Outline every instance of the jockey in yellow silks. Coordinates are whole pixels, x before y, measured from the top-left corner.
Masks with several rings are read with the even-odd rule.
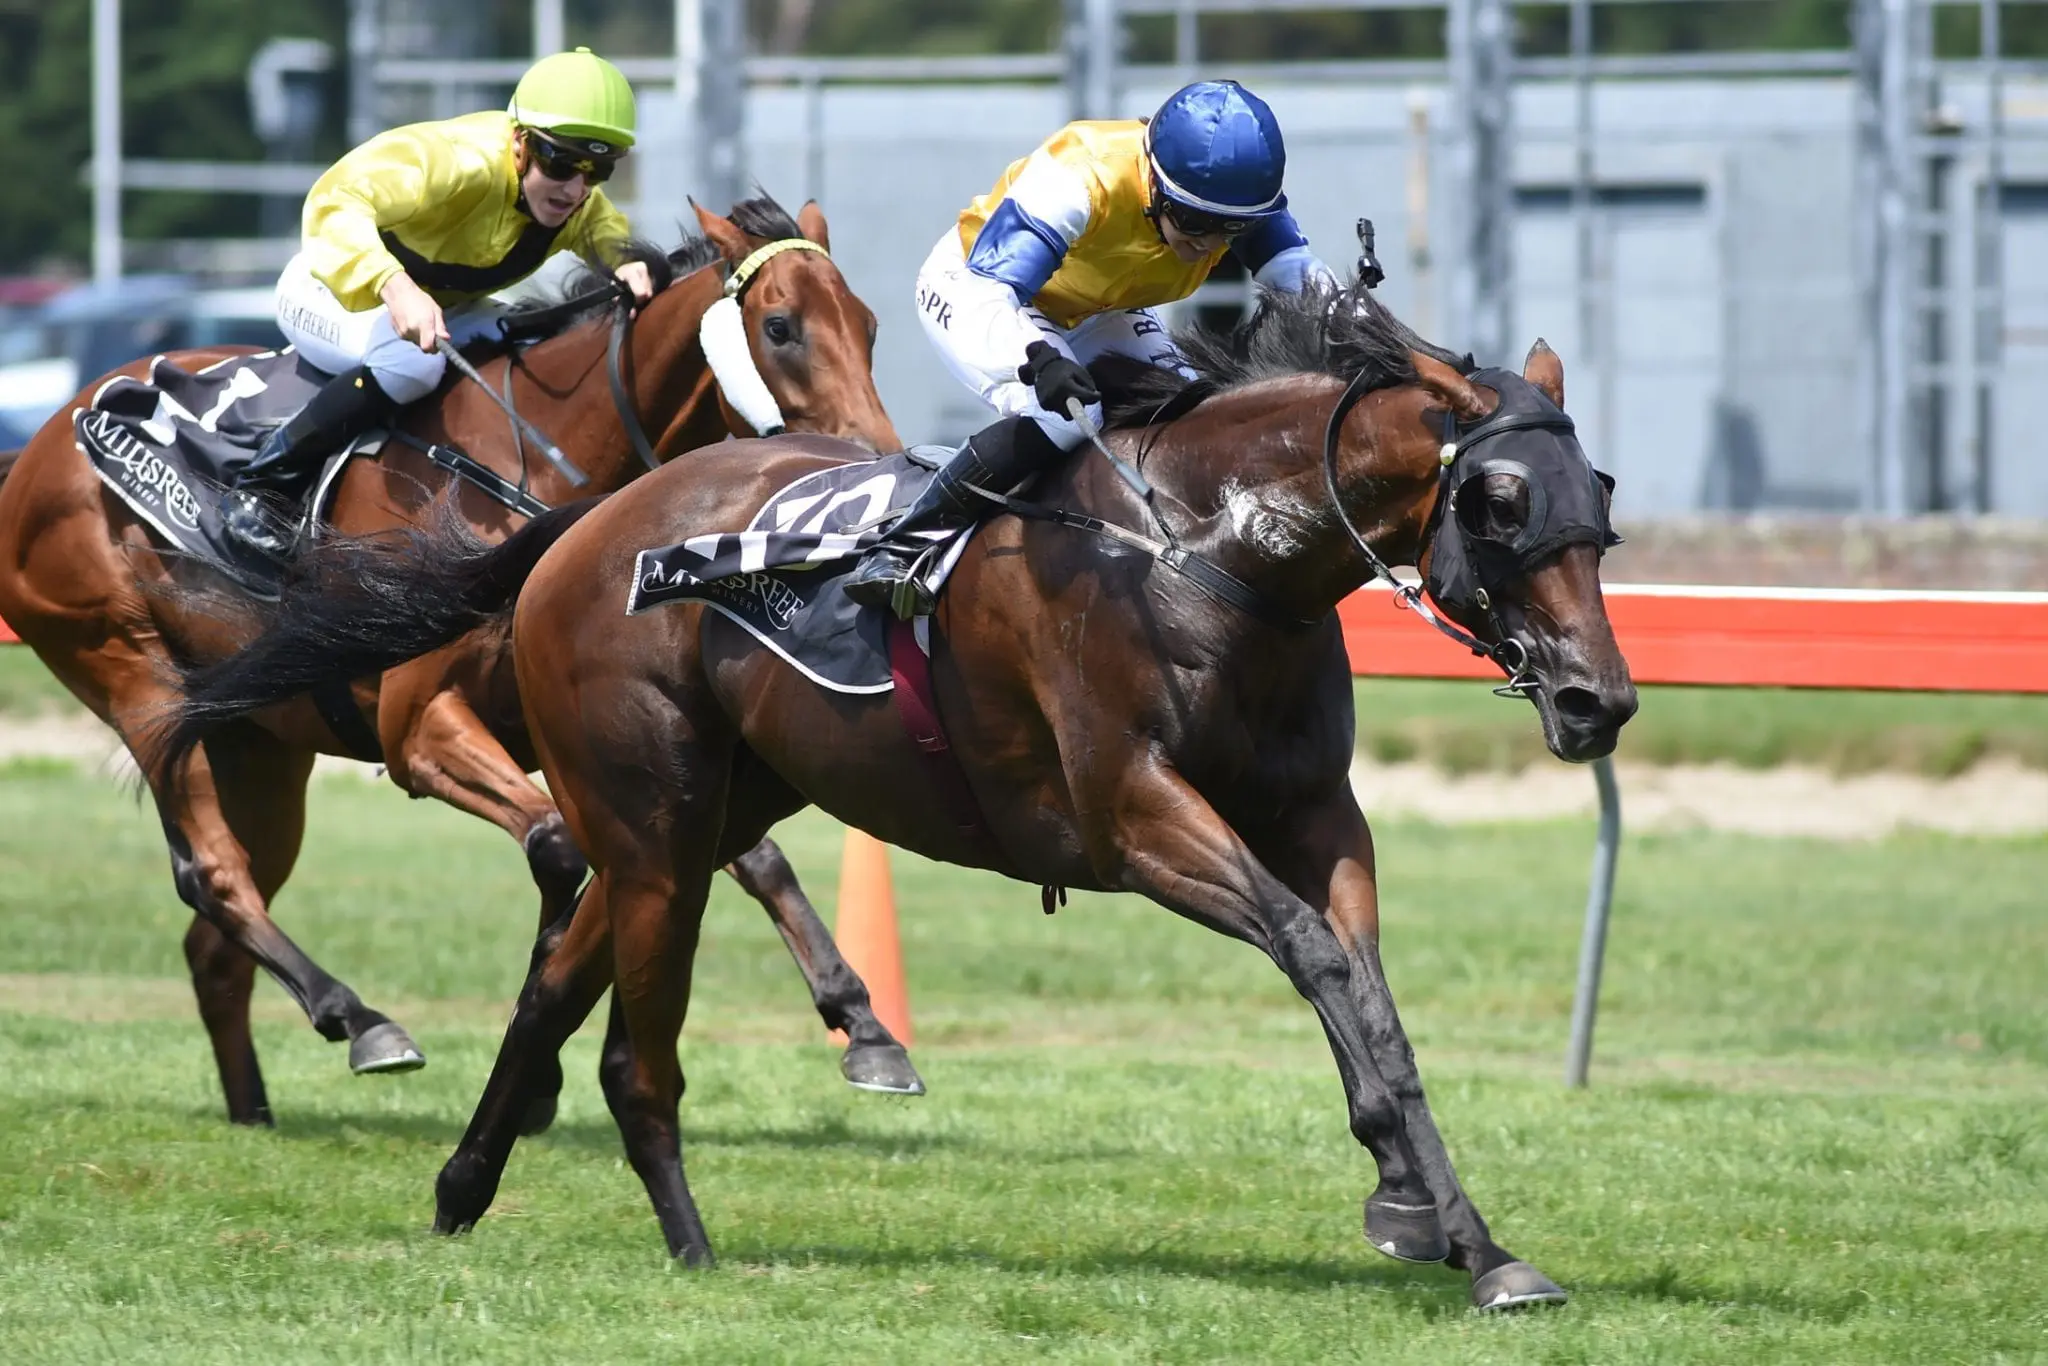
[[[300,494],[334,449],[439,387],[447,363],[436,347],[443,338],[459,345],[490,333],[505,309],[486,296],[527,277],[552,255],[567,250],[618,275],[643,302],[653,286],[645,263],[619,263],[617,251],[630,234],[627,220],[599,188],[635,141],[635,96],[619,68],[583,48],[541,59],[520,79],[508,109],[389,129],[348,152],[317,181],[304,204],[301,247],[278,279],[275,311],[281,331],[309,364],[334,376],[296,416],[273,432],[227,494],[222,513],[230,537],[272,558],[286,554],[291,539],[265,510],[262,494]]]
[[[935,246],[917,277],[916,297],[923,328],[952,373],[1003,416],[964,445],[894,528],[894,535],[968,521],[989,505],[962,485],[1005,493],[1082,442],[1084,431],[1066,414],[1069,400],[1081,401],[1092,424],[1101,423],[1100,397],[1085,366],[1112,353],[1174,367],[1182,360],[1156,307],[1191,296],[1226,253],[1235,254],[1261,286],[1288,291],[1335,278],[1311,251],[1282,193],[1286,154],[1278,123],[1266,102],[1234,82],[1204,81],[1174,92],[1150,120],[1071,122],[1003,173],[989,193],[973,201]],[[873,606],[893,604],[909,567],[909,555],[886,548],[868,558],[847,584],[848,596]]]

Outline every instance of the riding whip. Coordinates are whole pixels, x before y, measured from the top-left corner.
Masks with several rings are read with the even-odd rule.
[[[517,412],[477,371],[448,338],[439,338],[436,348],[458,372],[476,384],[506,416],[516,430],[528,440],[578,489],[587,485],[590,478],[566,456],[557,445]]]
[[[1068,414],[1087,438],[1104,456],[1135,493],[1149,505],[1153,499],[1153,489],[1138,471],[1110,450],[1101,438],[1098,429],[1089,418],[1085,407],[1079,399],[1069,397],[1067,405]]]

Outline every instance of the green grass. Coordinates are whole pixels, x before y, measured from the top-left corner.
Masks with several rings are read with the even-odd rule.
[[[28,717],[69,712],[84,715],[84,709],[31,651],[23,646],[0,646],[0,719]]]
[[[2048,695],[2023,695],[1648,686],[1641,689],[1641,710],[1623,732],[1619,759],[1658,765],[1725,762],[1755,769],[1796,762],[1844,773],[1894,769],[1947,778],[1994,757],[2048,770]],[[1518,769],[1547,757],[1533,710],[1527,703],[1494,697],[1487,688],[1468,681],[1361,679],[1354,684],[1360,753],[1384,762],[1421,760],[1453,772]]]
[[[1588,846],[1583,825],[1379,829],[1388,966],[1454,1156],[1499,1237],[1576,1292],[1566,1309],[1495,1321],[1468,1314],[1462,1277],[1380,1259],[1358,1236],[1371,1165],[1345,1132],[1334,1071],[1311,1013],[1265,960],[1134,900],[1082,896],[1048,920],[1031,889],[898,856],[895,868],[928,1098],[887,1101],[845,1089],[772,927],[722,882],[711,912],[684,1054],[689,1170],[723,1266],[708,1276],[673,1269],[596,1090],[594,1025],[572,1042],[561,1121],[515,1154],[496,1208],[469,1238],[430,1237],[431,1179],[465,1124],[523,965],[533,897],[503,837],[437,806],[343,778],[315,783],[313,837],[279,915],[312,953],[414,1029],[432,1064],[415,1076],[357,1081],[265,983],[258,1031],[280,1129],[254,1134],[226,1127],[176,946],[183,925],[152,818],[113,786],[43,764],[0,775],[0,1348],[18,1361],[1365,1361],[1465,1362],[2042,1361],[2048,1337],[2041,1234],[2048,1217],[2048,928],[2038,899],[2048,843],[1915,837],[1845,846],[1696,834],[1632,837],[1625,851],[1593,1089],[1574,1095],[1558,1084]],[[811,889],[830,906],[838,831],[807,817],[779,832]]]
[[[1661,764],[1728,762],[1758,768],[1793,762],[1819,765],[1842,773],[1898,769],[1946,778],[1992,757],[2048,769],[2048,696],[1724,689],[1662,686],[1644,688],[1642,709],[1623,734],[1622,759]],[[1360,753],[1383,762],[1421,760],[1451,772],[1516,771],[1534,761],[1549,762],[1533,710],[1526,703],[1495,698],[1486,687],[1469,681],[1363,679],[1355,682]],[[73,698],[26,649],[0,648],[0,725],[9,718],[83,712]]]

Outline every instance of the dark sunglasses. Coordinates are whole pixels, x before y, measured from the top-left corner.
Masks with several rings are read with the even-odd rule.
[[[564,184],[581,174],[590,185],[600,184],[609,179],[617,163],[617,157],[594,157],[583,151],[554,142],[537,134],[528,133],[527,143],[533,164],[545,178]]]
[[[1255,219],[1221,216],[1180,204],[1162,195],[1160,211],[1174,226],[1187,235],[1199,237],[1217,235],[1232,239],[1250,229]]]

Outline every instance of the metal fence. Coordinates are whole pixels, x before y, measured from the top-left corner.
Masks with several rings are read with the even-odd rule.
[[[1518,53],[1510,0],[1070,0],[1058,50],[1004,57],[818,59],[747,56],[741,0],[674,0],[675,51],[621,61],[644,97],[638,176],[619,187],[653,231],[687,217],[686,192],[721,208],[758,180],[785,198],[819,197],[832,215],[841,266],[884,319],[878,379],[907,436],[955,436],[981,416],[923,347],[909,297],[916,264],[965,201],[1065,117],[1140,115],[1192,74],[1231,74],[1268,96],[1289,130],[1291,199],[1311,236],[1333,262],[1349,261],[1352,219],[1373,216],[1391,275],[1385,296],[1424,331],[1490,361],[1513,361],[1539,331],[1567,357],[1574,409],[1597,457],[1622,474],[1637,516],[1703,509],[1975,510],[2048,517],[2048,465],[2026,401],[2048,378],[2048,62],[2003,55],[2000,0],[1853,0],[1853,42],[1842,49],[1622,55],[1595,46],[1601,0],[1566,0],[1569,43],[1557,56]],[[351,0],[351,133],[500,101],[529,58],[476,55],[448,9],[418,0]],[[1421,61],[1311,59],[1251,66],[1204,46],[1205,22],[1221,15],[1398,8],[1442,11],[1445,58]],[[132,165],[111,175],[98,163],[96,188],[190,182],[274,192],[318,168]],[[1977,12],[1979,50],[1966,58],[1936,56],[1933,14],[1943,7]],[[1171,25],[1171,59],[1146,65],[1125,59],[1132,24]],[[1247,305],[1247,284],[1219,278],[1188,306],[1219,319]],[[561,45],[562,0],[534,0],[536,47]]]

